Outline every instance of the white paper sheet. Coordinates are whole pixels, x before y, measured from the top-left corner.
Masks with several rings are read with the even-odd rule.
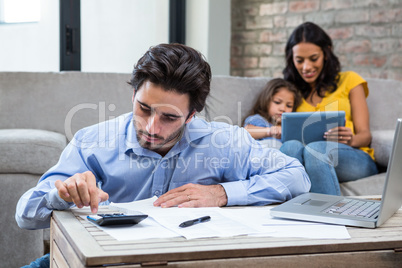
[[[109,207],[126,213],[133,211],[139,211],[150,216],[147,219],[134,226],[118,228],[108,227],[102,227],[103,230],[118,240],[135,240],[151,238],[164,238],[182,236],[189,239],[212,237],[229,237],[243,235],[281,237],[299,237],[317,239],[350,239],[350,236],[345,226],[340,226],[299,221],[277,219],[271,217],[269,211],[272,207],[266,207],[216,208],[162,208],[152,206],[157,197],[128,203],[111,203]],[[179,224],[185,221],[198,218],[204,216],[211,216],[211,221],[198,224],[185,228],[179,227]]]
[[[259,236],[282,237],[295,237],[299,238],[320,239],[349,239],[351,238],[345,226],[332,225],[326,224],[312,224],[308,225],[304,224],[296,225],[281,225],[280,227],[276,227],[276,232],[267,234],[268,233],[256,234],[251,234],[254,236]]]
[[[139,240],[161,238],[167,238],[180,237],[180,235],[164,227],[153,219],[149,217],[139,223],[135,225],[125,226],[121,225],[117,226],[101,226],[95,225],[99,228],[111,236],[120,241],[135,240]]]
[[[204,238],[211,237],[228,237],[242,235],[247,235],[253,233],[259,233],[258,229],[255,229],[250,225],[239,222],[232,218],[229,218],[222,214],[222,209],[217,207],[207,208],[177,208],[179,207],[166,208],[154,207],[153,202],[157,199],[154,197],[149,199],[127,203],[112,203],[109,207],[128,213],[133,210],[141,212],[148,215],[160,224],[171,231],[188,239]],[[184,228],[178,227],[182,222],[202,217],[204,216],[210,216],[211,220],[207,222],[197,224],[190,227]]]
[[[270,216],[270,212],[267,217],[261,222],[263,226],[268,228],[275,227],[278,231],[270,236],[277,237],[296,237],[316,239],[351,239],[350,235],[345,226],[339,225],[325,224],[313,222],[305,221],[291,220],[281,219],[275,218]],[[273,207],[269,207],[269,211],[270,209]]]
[[[188,239],[204,238],[211,237],[228,237],[242,235],[247,235],[251,233],[259,233],[259,231],[251,226],[236,221],[225,216],[220,208],[175,208],[161,209],[151,215],[154,219],[165,227],[183,236]],[[211,220],[207,222],[201,223],[186,228],[178,227],[182,222],[199,218],[205,216],[210,216]]]

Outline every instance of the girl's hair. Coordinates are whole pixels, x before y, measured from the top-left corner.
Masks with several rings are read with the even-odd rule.
[[[306,99],[312,91],[316,90],[320,97],[324,97],[326,91],[332,92],[336,90],[339,77],[339,73],[341,69],[340,63],[337,57],[332,51],[333,47],[331,38],[317,25],[311,22],[305,22],[297,27],[292,33],[287,42],[285,50],[286,60],[286,66],[283,71],[284,79],[291,82],[296,85],[301,92],[304,98]],[[324,65],[321,73],[317,79],[314,90],[301,76],[294,65],[293,58],[293,47],[302,42],[315,44],[322,49],[324,56]]]
[[[265,118],[271,123],[274,124],[271,117],[268,113],[269,107],[274,95],[284,88],[292,93],[293,93],[294,98],[293,111],[295,111],[297,107],[301,104],[301,95],[298,89],[291,83],[281,78],[274,78],[269,81],[259,95],[253,107],[248,116],[255,114],[259,114]]]

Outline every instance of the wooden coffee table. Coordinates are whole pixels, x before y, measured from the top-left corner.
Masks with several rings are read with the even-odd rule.
[[[214,238],[187,240],[183,238],[157,239],[126,241],[118,241],[79,216],[91,214],[89,209],[74,209],[67,211],[54,211],[51,223],[51,267],[100,267],[105,264],[114,267],[154,267],[163,266],[186,267],[253,267],[378,267],[402,267],[402,210],[400,210],[380,228],[370,229],[347,227],[352,238],[345,240],[335,240],[292,238],[255,237],[244,236],[225,238]],[[101,207],[99,213],[105,213],[111,211],[106,207]]]

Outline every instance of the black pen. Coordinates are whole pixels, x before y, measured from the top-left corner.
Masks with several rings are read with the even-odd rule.
[[[195,219],[187,221],[184,222],[179,225],[179,227],[187,227],[200,223],[206,222],[210,220],[212,218],[209,216],[205,216]]]

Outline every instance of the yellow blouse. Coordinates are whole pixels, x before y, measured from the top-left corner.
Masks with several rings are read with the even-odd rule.
[[[349,96],[350,90],[361,84],[362,84],[367,98],[369,92],[366,81],[362,77],[356,73],[352,71],[348,71],[339,73],[340,77],[337,87],[336,91],[331,93],[327,92],[321,102],[314,106],[305,101],[303,97],[302,104],[297,108],[297,112],[304,112],[327,111],[345,111],[346,121],[345,126],[351,129],[355,135],[353,121],[351,113],[351,106]],[[367,147],[360,147],[360,149],[367,153],[374,159],[374,149]]]

